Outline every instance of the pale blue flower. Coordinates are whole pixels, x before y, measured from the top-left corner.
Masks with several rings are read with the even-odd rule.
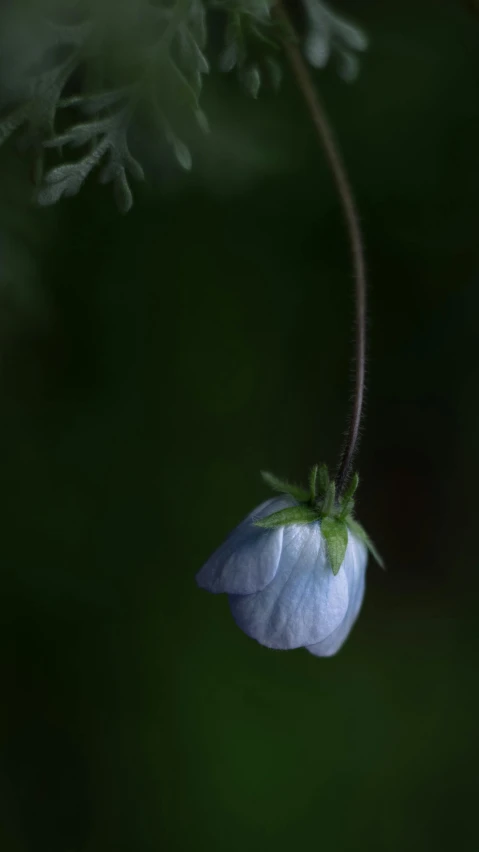
[[[359,613],[364,595],[367,549],[365,543],[348,528],[348,540],[343,562],[337,573],[333,572],[319,518],[309,523],[293,523],[271,529],[259,528],[254,522],[281,510],[300,505],[293,496],[285,494],[266,501],[246,517],[209,559],[197,575],[197,584],[211,593],[228,593],[231,610],[236,623],[246,634],[265,646],[276,649],[289,649],[304,647],[316,656],[329,656],[335,654],[345,642]]]

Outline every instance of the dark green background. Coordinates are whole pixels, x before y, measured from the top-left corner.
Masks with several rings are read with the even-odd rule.
[[[272,653],[241,634],[229,615],[227,601],[196,590],[194,574],[233,525],[267,495],[259,469],[301,480],[314,460],[335,465],[348,405],[353,306],[348,246],[337,198],[301,101],[288,79],[279,98],[266,94],[255,103],[240,95],[234,82],[208,88],[212,148],[198,144],[193,176],[154,173],[126,219],[117,214],[108,191],[93,185],[55,210],[28,212],[20,183],[24,165],[12,149],[2,156],[2,227],[12,228],[36,260],[38,306],[29,312],[2,293],[1,349],[0,840],[1,852],[149,852],[153,850],[277,850],[477,852],[477,824],[479,559],[477,537],[479,457],[479,21],[458,2],[354,0],[340,5],[364,25],[372,39],[357,84],[347,87],[329,70],[317,77],[356,191],[366,241],[370,284],[368,398],[361,452],[358,514],[386,558],[386,574],[371,563],[365,607],[350,639],[338,657],[321,661],[302,651]]]

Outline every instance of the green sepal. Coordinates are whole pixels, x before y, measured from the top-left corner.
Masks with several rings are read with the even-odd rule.
[[[359,484],[359,477],[357,473],[355,473],[339,502],[340,506],[338,516],[343,522],[348,517],[352,515],[355,505],[354,496]]]
[[[375,546],[362,526],[353,518],[350,516],[346,518],[346,523],[352,534],[361,540],[367,547],[371,554],[382,569],[385,570],[384,562],[383,561]]]
[[[342,499],[340,503],[340,507],[339,514],[337,515],[340,520],[345,521],[347,517],[351,516],[355,505],[355,501],[351,498],[347,500]]]
[[[317,493],[317,486],[318,466],[316,463],[312,468],[310,472],[309,479],[310,493],[310,497],[311,503],[314,503]]]
[[[328,555],[334,576],[338,573],[341,566],[344,560],[348,542],[348,532],[345,522],[335,518],[326,517],[321,520],[321,530],[326,542]]]
[[[264,481],[275,491],[289,494],[299,501],[302,502],[306,502],[310,499],[310,495],[308,491],[302,487],[290,483],[285,480],[282,480],[271,473],[262,471],[261,475]]]
[[[328,491],[330,482],[328,469],[326,465],[324,464],[318,468],[317,489],[318,497],[324,497]]]
[[[327,492],[325,496],[323,504],[321,507],[321,516],[331,516],[332,513],[335,506],[335,497],[336,487],[334,481],[329,484]]]
[[[287,525],[296,524],[306,524],[318,520],[317,513],[307,506],[296,506],[281,510],[261,519],[254,521],[254,525],[260,527],[268,529],[272,529]]]
[[[342,500],[345,503],[352,499],[358,487],[359,483],[359,476],[357,472],[356,472],[351,479],[351,480],[343,495]]]

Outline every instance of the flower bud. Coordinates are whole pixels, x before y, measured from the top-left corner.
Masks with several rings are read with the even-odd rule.
[[[196,577],[198,585],[210,592],[228,594],[232,614],[239,628],[263,645],[276,649],[289,649],[304,647],[316,656],[330,656],[336,653],[344,643],[358,616],[364,595],[368,552],[365,543],[349,529],[344,559],[337,573],[333,573],[325,537],[322,532],[320,518],[306,523],[292,523],[272,528],[256,527],[255,522],[276,512],[298,506],[298,501],[288,493],[268,500],[247,516],[208,560]]]

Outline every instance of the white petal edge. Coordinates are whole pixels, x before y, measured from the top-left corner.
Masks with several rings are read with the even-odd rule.
[[[348,547],[344,562],[341,570],[345,570],[348,579],[349,601],[348,611],[341,624],[327,637],[320,642],[310,646],[306,646],[306,650],[315,656],[324,657],[332,656],[337,653],[346,641],[359,615],[363,600],[365,591],[366,570],[368,558],[367,548],[360,540],[348,531]]]
[[[234,529],[223,543],[212,555],[196,575],[197,585],[213,594],[224,593],[239,595],[248,595],[259,591],[272,581],[277,570],[282,550],[284,527],[269,530],[254,526],[254,520],[265,517],[282,509],[297,505],[297,501],[289,495],[281,495],[270,499],[257,507]]]

